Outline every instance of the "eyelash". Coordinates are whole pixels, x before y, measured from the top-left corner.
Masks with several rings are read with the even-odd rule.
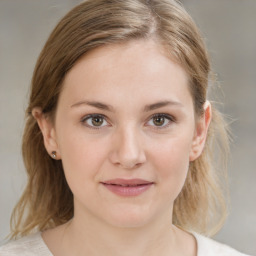
[[[101,114],[92,114],[88,115],[82,118],[81,123],[85,125],[87,127],[91,129],[100,129],[105,126],[99,126],[99,127],[87,124],[86,122],[91,118],[99,118],[104,119],[102,120],[108,123],[106,116],[105,116]]]
[[[153,129],[163,129],[169,127],[171,123],[176,122],[176,119],[172,116],[168,114],[162,113],[158,113],[151,116],[146,123],[148,123],[155,118],[165,118],[165,121],[168,120],[168,123],[163,126],[152,125],[148,125],[146,126],[151,126],[155,128]],[[101,129],[106,126],[110,126],[109,125],[99,126],[95,126],[88,124],[87,123],[88,120],[92,118],[99,118],[103,119],[103,123],[104,121],[107,122],[109,124],[105,115],[99,114],[91,114],[82,118],[81,123],[85,125],[87,127],[91,129]]]
[[[167,119],[168,121],[168,123],[163,126],[151,126],[155,128],[153,129],[163,129],[168,128],[171,124],[172,123],[176,122],[175,118],[172,116],[168,114],[162,113],[158,113],[153,115],[152,115],[147,122],[147,123],[151,120],[153,120],[153,118],[164,118],[166,122]]]

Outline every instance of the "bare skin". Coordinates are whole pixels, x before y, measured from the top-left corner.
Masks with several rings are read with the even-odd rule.
[[[57,159],[61,159],[67,181],[74,196],[74,216],[71,221],[59,227],[43,232],[42,237],[54,256],[75,255],[106,256],[139,256],[143,255],[156,256],[196,256],[196,240],[192,235],[172,225],[172,211],[174,202],[183,187],[188,170],[189,163],[199,157],[203,149],[211,116],[211,107],[207,101],[204,106],[205,114],[199,118],[195,116],[192,98],[189,91],[187,75],[183,68],[168,58],[162,48],[156,42],[139,40],[128,43],[99,48],[82,57],[65,77],[63,88],[59,100],[54,124],[37,108],[32,111],[43,133],[45,146],[49,154],[53,151],[57,151]],[[149,183],[146,190],[135,195],[126,195],[114,192],[106,184],[109,180],[123,179],[127,181],[139,179]],[[120,183],[111,185],[114,190],[118,186],[123,189]]]
[[[197,246],[195,238],[190,234],[177,228],[176,226],[169,227],[164,230],[159,228],[159,233],[156,232],[156,229],[147,232],[151,232],[149,236],[145,236],[145,230],[132,230],[120,231],[120,233],[115,233],[111,231],[106,233],[105,232],[99,233],[95,237],[90,229],[80,235],[76,232],[72,232],[70,227],[71,223],[67,223],[54,229],[45,231],[42,235],[45,242],[50,249],[54,256],[64,255],[70,255],[71,251],[73,255],[89,255],[98,256],[103,255],[112,256],[125,256],[136,255],[134,256],[147,255],[152,256],[156,255],[167,256],[171,255],[180,256],[197,256]],[[162,237],[158,237],[160,233]]]

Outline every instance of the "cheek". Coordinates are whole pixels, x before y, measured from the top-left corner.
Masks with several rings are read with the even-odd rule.
[[[163,190],[164,188],[164,193],[169,193],[175,197],[179,194],[184,184],[187,175],[189,164],[189,157],[191,146],[191,142],[190,137],[186,138],[182,137],[170,138],[172,139],[167,140],[163,143],[158,144],[158,150],[152,150],[155,152],[154,157],[155,161],[154,162],[158,175],[158,182],[164,185]]]
[[[63,167],[66,177],[68,183],[72,191],[81,188],[86,189],[86,187],[90,186],[90,182],[97,181],[97,175],[104,160],[106,156],[106,149],[104,140],[96,140],[91,138],[82,132],[71,132],[72,129],[68,129],[67,127],[61,131],[59,139],[59,148],[62,160]]]

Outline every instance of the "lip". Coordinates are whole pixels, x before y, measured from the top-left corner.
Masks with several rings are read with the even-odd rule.
[[[154,182],[149,181],[141,179],[111,179],[113,180],[108,180],[100,183],[103,185],[103,186],[113,193],[117,195],[125,197],[138,196],[145,192],[151,187],[154,185]]]

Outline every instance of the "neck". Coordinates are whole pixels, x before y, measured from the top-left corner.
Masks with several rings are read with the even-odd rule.
[[[107,255],[116,256],[120,254],[124,256],[159,255],[163,256],[172,254],[171,252],[175,251],[177,246],[176,228],[171,224],[171,212],[168,212],[168,216],[161,216],[155,221],[142,227],[126,228],[114,227],[105,223],[103,223],[96,219],[95,216],[86,216],[86,218],[81,218],[81,216],[75,216],[66,227],[63,233],[63,242],[69,249],[72,248],[72,255],[90,255],[94,256]]]

